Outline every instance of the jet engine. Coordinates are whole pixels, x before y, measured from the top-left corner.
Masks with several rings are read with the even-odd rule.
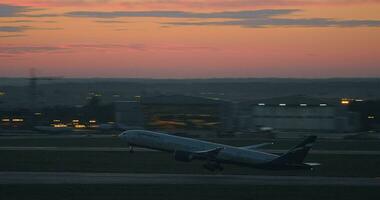
[[[174,156],[174,157],[176,161],[189,162],[193,159],[193,157],[192,153],[187,152],[183,151],[175,151]]]

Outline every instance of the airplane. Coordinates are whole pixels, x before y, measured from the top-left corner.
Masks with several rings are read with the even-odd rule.
[[[204,168],[210,171],[221,171],[225,168],[221,164],[231,164],[255,168],[273,170],[291,170],[295,169],[312,170],[314,167],[319,165],[319,163],[304,163],[305,158],[317,138],[316,136],[309,136],[301,143],[292,148],[287,152],[282,155],[277,155],[256,150],[259,148],[273,143],[265,143],[247,146],[239,147],[221,144],[195,139],[183,137],[145,130],[129,130],[118,135],[121,139],[126,141],[130,148],[130,152],[134,152],[133,147],[140,147],[173,153],[175,161],[189,162],[193,160],[200,160],[205,161]]]

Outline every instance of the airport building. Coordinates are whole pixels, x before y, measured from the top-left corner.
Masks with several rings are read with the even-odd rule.
[[[234,104],[232,102],[216,99],[182,95],[158,95],[160,96],[141,97],[139,101],[124,101],[116,102],[116,122],[127,126],[128,127],[143,127],[152,130],[163,130],[167,131],[174,130],[207,130],[215,132],[229,132],[234,131],[235,125],[235,113]]]
[[[225,133],[239,131],[258,131],[265,126],[275,131],[292,132],[352,132],[360,129],[360,118],[357,113],[349,112],[347,108],[338,101],[334,100],[314,98],[302,96],[294,96],[256,100],[238,103],[217,99],[180,95],[158,95],[160,96],[143,97],[138,101],[122,101],[116,103],[116,122],[132,128],[138,127],[153,130],[177,131],[184,130],[207,130],[221,133]]]
[[[250,114],[250,125],[244,125],[252,130],[256,130],[261,127],[269,127],[274,129],[272,130],[283,131],[294,131],[301,132],[299,131],[312,132],[352,132],[360,129],[360,118],[357,113],[349,112],[346,107],[336,100],[323,99],[300,96],[291,96],[285,97],[258,100],[251,103],[249,107],[251,107]]]

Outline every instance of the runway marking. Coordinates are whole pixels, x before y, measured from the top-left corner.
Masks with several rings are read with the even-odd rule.
[[[243,184],[258,185],[320,185],[335,186],[339,185],[343,186],[380,186],[380,180],[373,178],[336,177],[318,177],[296,176],[261,176],[239,175],[208,175],[186,174],[138,174],[116,173],[83,173],[61,172],[0,172],[0,184],[206,184],[229,185]]]
[[[0,151],[92,151],[99,152],[97,151],[114,152],[127,152],[131,150],[127,147],[41,147],[37,146],[31,147],[9,146],[2,146],[1,148],[0,146]],[[340,155],[380,155],[380,151],[366,151],[338,150],[311,150],[310,153],[313,154],[319,154]],[[262,149],[262,151],[270,153],[274,153],[281,154],[286,152],[289,150],[267,149]],[[136,151],[140,151],[145,152],[143,151],[152,152],[156,152],[158,151],[144,148],[136,148],[135,146],[134,150]]]

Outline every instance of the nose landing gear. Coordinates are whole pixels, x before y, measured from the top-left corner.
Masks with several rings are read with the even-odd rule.
[[[130,153],[134,153],[134,149],[132,145],[129,146],[129,151]]]
[[[217,171],[223,171],[224,169],[224,167],[219,164],[221,163],[212,162],[211,162],[204,164],[203,167],[208,170],[212,172],[219,170]]]

